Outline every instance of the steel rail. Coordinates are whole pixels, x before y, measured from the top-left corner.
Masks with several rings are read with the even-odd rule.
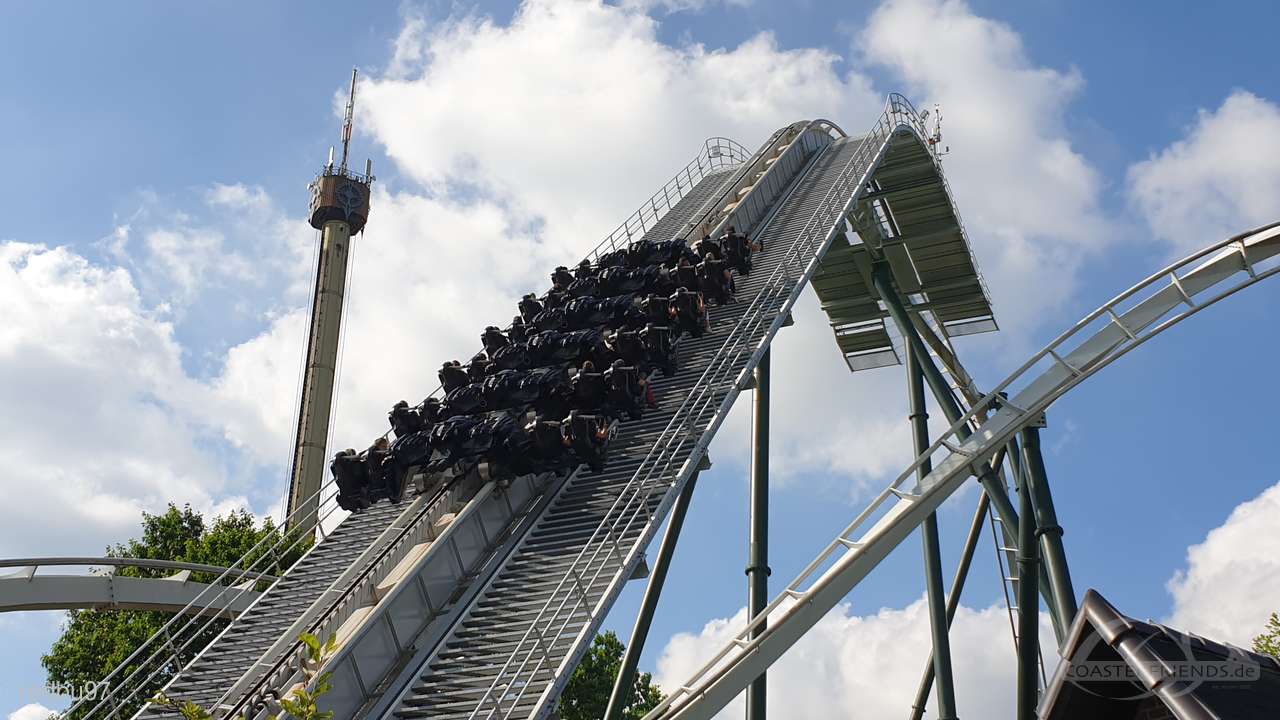
[[[442,487],[434,500],[423,505],[422,511],[373,557],[367,561],[357,577],[329,603],[329,607],[310,621],[306,631],[321,638],[317,631],[337,626],[351,614],[339,617],[351,600],[366,587],[366,583],[380,566],[386,567],[389,558],[403,559],[405,544],[419,539],[415,533],[420,522],[431,517],[437,503],[444,499],[450,487]],[[228,717],[239,717],[240,711],[251,710],[251,718],[265,708],[263,701],[267,692],[276,688],[268,687],[286,666],[296,669],[305,656],[305,644],[298,638],[282,638],[290,643],[283,652],[276,652],[274,648],[270,653],[278,656],[264,674],[244,687],[238,683],[223,694],[216,706],[221,708],[227,703],[231,708],[220,715]],[[489,481],[479,488],[459,513],[441,533],[430,541],[434,549],[447,547],[455,529],[464,526],[464,521],[480,507],[480,503],[491,495],[500,492],[497,482]],[[358,644],[359,636],[367,632],[372,623],[366,622],[344,645],[353,647]],[[400,591],[399,585],[394,592],[376,601],[375,605],[389,606]],[[513,519],[518,518],[520,510],[513,508]]]
[[[503,682],[513,662],[520,657],[528,644],[536,640],[537,647],[544,649],[528,676],[535,676],[544,669],[547,658],[544,633],[540,631],[535,638],[534,630],[539,627],[539,623],[551,610],[549,625],[566,625],[579,605],[589,600],[581,589],[578,593],[578,603],[565,615],[566,607],[574,594],[567,593],[553,612],[551,606],[570,581],[574,581],[579,587],[592,584],[609,565],[600,562],[590,578],[583,578],[578,568],[590,568],[604,549],[617,547],[619,539],[631,528],[643,509],[646,523],[653,524],[656,516],[649,513],[647,502],[653,491],[659,489],[666,494],[671,488],[661,488],[663,473],[653,471],[660,459],[653,463],[648,462],[656,455],[668,457],[662,470],[668,469],[673,457],[687,439],[687,433],[673,431],[672,425],[688,425],[687,410],[696,404],[697,398],[705,396],[706,389],[710,384],[707,379],[713,368],[709,367],[676,412],[674,417],[639,466],[651,465],[648,473],[638,472],[621,491],[604,517],[617,517],[607,528],[604,524],[597,527],[545,602],[509,657],[477,704],[470,717],[476,718],[491,699],[496,705],[486,717],[494,717],[494,713],[500,713],[500,717],[508,718],[530,685],[526,682],[513,697],[501,696],[495,699],[494,694],[499,687],[508,688],[516,684]],[[815,120],[806,125],[806,131],[829,132],[828,128],[834,128],[842,134],[837,125],[825,120]],[[531,658],[535,655],[534,648],[529,650],[512,674],[519,677],[524,673]],[[775,168],[784,166],[781,156],[766,170],[766,175]],[[590,603],[587,608],[592,617],[597,614],[599,603]],[[732,214],[721,221],[714,232],[722,230],[731,219]],[[686,462],[696,464],[701,455],[696,451]],[[793,140],[784,154],[795,151],[799,146]],[[500,705],[508,700],[512,707],[503,714]],[[596,543],[603,529],[605,542]],[[564,674],[561,666],[554,674],[558,677]],[[589,557],[586,552],[595,544],[595,548]],[[659,452],[660,446],[671,452]],[[760,187],[764,178],[754,186]],[[733,340],[731,336],[725,344]],[[562,629],[551,634],[559,634]],[[625,526],[618,526],[625,521]]]
[[[1013,436],[1063,394],[1160,333],[1241,290],[1280,272],[1280,264],[1261,270],[1259,264],[1280,255],[1280,222],[1215,243],[1150,275],[1079,321],[1011,374],[949,428],[835,538],[770,605],[768,609],[648,715],[645,720],[708,718],[737,694],[753,674],[749,663],[768,667],[813,623],[828,611],[931,511]],[[902,489],[921,465],[945,449],[942,461],[912,490]],[[968,441],[957,442],[959,430],[988,408],[996,410]],[[867,532],[856,538],[850,537],[892,498],[896,501]],[[1107,316],[1101,329],[1067,350],[1067,343]],[[759,639],[748,639],[752,626],[777,613]],[[1214,294],[1208,291],[1244,272],[1247,277]],[[1154,291],[1126,308],[1125,303],[1146,289]],[[1029,379],[1030,371],[1047,360],[1049,368]],[[1020,387],[1009,401],[999,394]]]
[[[647,504],[650,489],[658,489],[670,496],[670,490],[679,489],[689,474],[689,463],[697,463],[730,407],[738,389],[742,387],[742,377],[729,378],[745,347],[743,340],[752,337],[768,314],[773,301],[766,291],[768,287],[768,280],[766,286],[753,298],[743,316],[728,336],[703,374],[641,464],[642,469],[648,465],[641,482],[636,483],[639,472],[615,502],[614,507],[626,497],[628,503],[622,507],[622,514],[609,530],[609,537],[616,544],[615,532],[623,517],[638,518],[633,507],[638,506],[645,511],[650,534],[657,529],[653,518],[661,518],[665,513],[665,507],[650,516]],[[694,440],[697,428],[708,412],[712,412],[711,424],[696,443],[694,449],[677,475],[677,482],[670,488],[662,489],[662,478],[672,472],[672,464],[689,442]],[[563,679],[575,658],[569,656],[555,672],[556,676]],[[733,394],[717,406],[715,396],[727,387],[733,387]],[[811,123],[812,128],[828,132],[833,126],[829,121],[819,120]],[[601,598],[591,610],[593,618],[608,604],[609,597]],[[755,357],[742,372],[749,374],[754,368]],[[778,327],[785,315],[783,311],[776,314]],[[523,695],[524,689],[512,701],[513,708]],[[556,689],[552,686],[545,691],[543,700]],[[631,563],[636,552],[632,552],[624,564]],[[619,531],[624,533],[632,527],[630,522]],[[771,278],[775,281],[782,266],[778,267]],[[817,161],[819,153],[815,152],[808,162]],[[774,167],[785,166],[780,156]],[[721,223],[719,230],[728,224],[729,218]],[[589,624],[581,631],[580,636],[590,628]],[[605,568],[601,566],[592,580]],[[588,565],[595,559],[595,554],[586,564]],[[861,154],[849,162],[855,162]],[[802,169],[796,178],[804,174]],[[632,509],[630,517],[625,513]],[[509,711],[503,717],[511,716]]]
[[[320,507],[329,507],[325,512],[316,514],[317,519],[313,528],[290,531],[283,530],[289,520],[303,511],[301,506],[282,523],[278,541],[265,548],[261,547],[269,538],[261,539],[217,578],[202,592],[112,670],[101,682],[109,683],[115,678],[117,685],[107,687],[98,695],[82,697],[63,713],[70,718],[73,712],[84,712],[83,718],[93,718],[95,713],[104,708],[112,715],[118,715],[120,703],[135,697],[140,689],[166,667],[181,657],[181,653],[206,629],[215,621],[224,619],[212,614],[204,624],[192,631],[205,609],[197,605],[211,601],[203,595],[224,587],[220,584],[237,566],[245,562],[256,553],[260,553],[254,561],[241,571],[252,571],[265,561],[275,561],[291,552],[331,515],[336,511],[338,505],[329,503],[336,497],[336,485],[331,481],[311,496],[315,499],[331,489],[335,492],[318,501]],[[123,698],[115,697],[120,687],[133,681],[149,664],[159,659],[157,668]],[[277,576],[273,583],[249,605],[249,609],[268,593],[281,579]],[[174,646],[174,636],[180,637],[190,631],[191,637],[180,646]],[[125,671],[149,649],[151,653],[126,675]],[[299,557],[298,562],[307,556],[319,543],[316,543]],[[95,699],[99,700],[87,709],[84,705]],[[175,628],[181,619],[186,619],[179,627]],[[281,575],[287,574],[287,567]],[[229,601],[235,602],[238,596]]]
[[[0,567],[12,567],[31,568],[33,573],[41,567],[68,566],[98,566],[131,567],[214,573],[225,573],[229,571],[238,578],[242,577],[272,581],[278,578],[269,574],[244,570],[237,571],[233,568],[191,562],[144,558],[112,557],[34,557],[24,558],[0,559]]]

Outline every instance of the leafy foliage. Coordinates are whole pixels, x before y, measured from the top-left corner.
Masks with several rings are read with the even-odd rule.
[[[280,532],[268,518],[259,528],[251,514],[242,510],[215,518],[211,524],[188,505],[180,509],[171,504],[163,514],[143,513],[141,537],[107,548],[106,556],[182,561],[229,567],[256,545],[265,540],[249,561],[251,565],[280,540]],[[77,686],[100,681],[160,629],[174,614],[153,610],[70,610],[61,635],[42,658],[49,683],[67,683]],[[226,620],[216,619],[200,618],[189,632],[174,637],[177,647],[186,644],[179,657],[179,666],[188,662],[226,626]],[[254,569],[269,574],[279,574],[301,556],[310,540],[298,543],[289,553],[265,560]],[[171,663],[165,665],[138,695],[146,698],[166,682],[176,668]],[[173,574],[169,570],[122,567],[115,574],[126,577],[162,577]],[[217,579],[215,574],[198,572],[191,575],[193,581],[209,583]],[[138,669],[147,652],[128,667],[126,674]],[[148,665],[141,673],[143,677],[157,668]]]
[[[609,631],[596,636],[591,647],[578,666],[561,696],[559,704],[559,714],[562,720],[599,720],[604,717],[613,685],[621,667],[625,646],[613,632]],[[636,683],[624,707],[623,717],[629,720],[637,720],[663,700],[663,694],[653,682],[650,673],[637,673]]]
[[[1256,652],[1269,655],[1280,659],[1280,615],[1272,613],[1269,618],[1265,631],[1253,639],[1253,648]]]

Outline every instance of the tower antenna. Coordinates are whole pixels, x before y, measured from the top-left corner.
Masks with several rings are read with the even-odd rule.
[[[342,136],[342,155],[340,169],[346,172],[347,166],[350,141],[352,137],[354,107],[358,69],[353,67],[348,101],[346,108]]]

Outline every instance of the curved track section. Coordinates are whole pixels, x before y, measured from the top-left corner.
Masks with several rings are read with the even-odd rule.
[[[0,567],[19,568],[14,572],[0,576],[0,612],[36,610],[93,609],[127,609],[206,614],[211,616],[232,617],[247,608],[260,594],[253,589],[256,580],[275,581],[275,577],[257,572],[236,572],[227,568],[202,564],[139,558],[44,557],[0,560]],[[114,568],[131,567],[154,571],[175,571],[167,577],[138,577],[117,575]],[[195,581],[190,578],[194,572],[232,580],[247,578],[243,584],[227,585]],[[89,574],[37,574],[42,568],[79,566],[92,568]]]
[[[1036,355],[984,397],[889,486],[758,616],[706,665],[647,716],[645,720],[688,720],[711,718],[810,629],[918,525],[1020,429],[1034,422],[1052,402],[1093,374],[1170,327],[1225,298],[1280,271],[1280,223],[1246,233],[1211,246],[1156,273],[1090,314]],[[918,482],[914,482],[919,466],[932,459],[934,469]],[[767,619],[767,627],[753,640],[750,633]],[[976,430],[962,441],[962,429],[976,425]]]

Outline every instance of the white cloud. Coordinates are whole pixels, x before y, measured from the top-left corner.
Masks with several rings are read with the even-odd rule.
[[[883,608],[874,614],[856,615],[846,603],[836,607],[769,670],[769,714],[782,720],[825,720],[836,717],[864,720],[896,719],[908,715],[930,648],[927,601],[922,598],[903,608]],[[1014,713],[1016,663],[1006,610],[995,606],[980,610],[960,607],[950,631],[959,717],[1011,717]],[[671,638],[660,657],[655,676],[659,685],[668,690],[688,681],[695,671],[746,626],[745,607],[728,619],[712,619],[696,634],[680,633]],[[1045,645],[1047,672],[1051,673],[1056,662],[1051,625],[1042,615],[1041,638]],[[744,711],[742,695],[717,716],[724,718],[741,717]],[[928,717],[935,717],[936,705],[930,696]]]
[[[1156,236],[1180,254],[1260,225],[1280,220],[1276,197],[1280,197],[1280,106],[1243,90],[1234,91],[1216,111],[1201,110],[1194,126],[1189,128],[1184,138],[1128,169],[1129,198]]]
[[[8,714],[8,720],[46,720],[55,714],[55,711],[37,703],[29,703]]]
[[[533,0],[522,5],[508,25],[472,16],[450,18],[432,26],[411,20],[398,40],[388,76],[369,80],[361,90],[360,127],[367,128],[402,170],[434,190],[447,193],[480,187],[522,215],[545,222],[544,240],[572,260],[592,245],[689,160],[705,136],[728,135],[752,147],[776,128],[804,116],[837,116],[854,128],[867,124],[880,102],[861,75],[838,76],[835,54],[819,49],[782,50],[770,34],[760,34],[731,49],[710,50],[700,45],[672,47],[656,39],[657,22],[642,12],[593,2],[563,3]]]
[[[1250,647],[1252,638],[1263,630],[1270,613],[1280,611],[1280,528],[1275,520],[1280,517],[1280,485],[1275,485],[1254,498],[1237,506],[1223,524],[1208,533],[1203,542],[1188,548],[1185,568],[1178,571],[1166,584],[1174,600],[1174,608],[1167,621],[1171,626],[1244,647]]]
[[[428,194],[376,186],[370,226],[354,245],[334,445],[360,445],[381,428],[384,410],[398,398],[415,400],[433,388],[439,362],[474,351],[480,327],[509,320],[520,293],[543,286],[550,266],[574,259],[687,160],[703,136],[729,134],[752,146],[778,126],[802,116],[827,116],[858,133],[882,104],[864,75],[836,73],[837,56],[821,49],[781,49],[770,34],[758,34],[729,49],[665,45],[656,36],[657,22],[640,11],[592,2],[563,4],[531,0],[506,25],[468,15],[439,23],[407,20],[386,76],[365,79],[360,120],[407,176],[423,184]],[[175,211],[161,195],[142,193],[143,208],[111,234],[111,249],[130,253],[120,268],[95,267],[61,250],[28,253],[71,267],[48,285],[48,297],[79,296],[83,303],[56,311],[84,328],[32,322],[1,330],[47,336],[32,345],[64,343],[80,352],[79,364],[59,375],[57,399],[111,408],[122,417],[154,418],[154,433],[140,420],[113,424],[102,440],[138,452],[112,462],[134,480],[109,482],[101,502],[80,504],[120,520],[164,497],[195,497],[203,504],[234,486],[215,479],[218,464],[190,438],[202,432],[224,437],[251,463],[281,469],[287,463],[314,233],[300,219],[287,217],[263,188],[234,184],[208,188],[194,213]],[[960,3],[889,3],[875,13],[861,41],[862,51],[931,97],[952,102],[946,129],[958,149],[948,163],[964,207],[977,209],[978,247],[991,277],[1007,278],[1010,265],[1041,263],[1064,242],[1086,248],[1097,227],[1093,171],[1071,152],[1061,128],[1063,108],[1080,85],[1077,77],[1031,66],[1012,30],[973,15]],[[883,378],[894,370],[850,376],[840,361],[823,318],[809,297],[775,353],[775,374],[791,385],[775,394],[775,450],[791,473],[818,471],[856,479],[854,494],[910,457],[900,397]],[[207,382],[187,376],[172,324],[208,307],[224,308],[267,325],[247,339],[211,350]],[[92,497],[98,472],[51,484],[76,497]],[[745,411],[726,428],[730,443],[745,443]],[[117,303],[90,297],[100,286],[129,297]],[[183,449],[161,463],[153,448],[170,443]],[[72,431],[61,439],[110,453]],[[968,92],[982,100],[973,112],[957,100]],[[984,199],[1006,192],[1027,202],[999,203]],[[1054,303],[1063,297],[1040,287],[1037,302]],[[999,279],[996,302],[1018,292]],[[830,402],[833,394],[857,399],[856,408]],[[951,52],[920,50],[931,38]],[[106,365],[99,340],[119,357]],[[45,404],[52,419],[66,404]]]
[[[0,333],[0,378],[0,405],[22,410],[0,414],[0,460],[8,470],[5,480],[12,500],[0,508],[0,545],[8,555],[97,552],[100,547],[135,533],[141,509],[163,509],[165,502],[189,502],[203,510],[243,503],[241,487],[224,479],[218,459],[200,445],[205,429],[185,408],[198,390],[183,372],[172,325],[145,307],[128,273],[124,269],[94,265],[67,249],[9,242],[0,245],[0,303],[10,311]]]

